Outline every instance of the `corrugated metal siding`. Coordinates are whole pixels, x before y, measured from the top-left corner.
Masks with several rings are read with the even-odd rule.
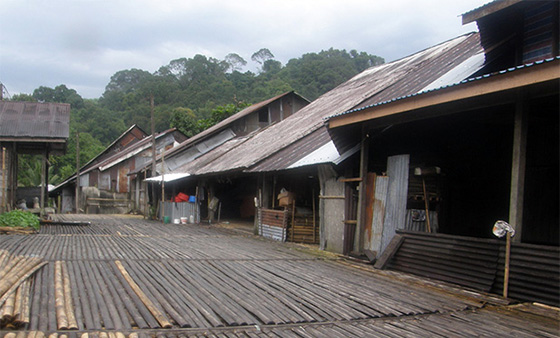
[[[264,209],[260,208],[258,212],[258,217],[259,225],[258,229],[261,236],[275,240],[284,242],[286,239],[287,229],[288,215],[288,211],[285,210],[281,211],[268,209]]]
[[[509,297],[523,301],[527,301],[532,302],[536,301],[557,306],[560,305],[560,249],[556,247],[513,243],[510,256],[510,272],[508,292]],[[504,274],[503,270],[505,258],[505,247],[503,242],[501,242],[500,258],[498,265],[499,269],[495,283],[492,289],[492,293],[502,294],[503,290],[503,278]]]
[[[186,217],[190,219],[191,215],[195,223],[200,223],[200,212],[198,203],[182,202],[164,202],[164,216],[169,216],[172,222],[176,219],[180,219],[182,217]],[[160,202],[160,208],[162,203]],[[161,214],[160,219],[161,221]]]
[[[485,239],[469,237],[402,231],[396,232],[404,237],[404,241],[388,263],[389,269],[410,273],[426,277],[445,281],[497,294],[502,294],[505,249],[505,241],[496,239]],[[509,297],[515,299],[523,301],[536,301],[557,306],[560,304],[560,251],[558,247],[553,247],[513,243],[512,247],[510,263]]]

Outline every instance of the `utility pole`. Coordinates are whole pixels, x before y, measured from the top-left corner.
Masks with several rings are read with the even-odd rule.
[[[76,132],[76,190],[75,194],[76,196],[75,200],[76,214],[79,214],[79,207],[80,187],[80,173],[79,152],[80,154],[79,145],[79,132]]]
[[[161,200],[162,206],[161,208],[162,222],[165,223],[165,179],[164,181],[165,169],[164,157],[165,147],[162,153],[162,171],[161,180],[162,178],[161,185]]]
[[[156,152],[155,131],[154,108],[154,98],[153,94],[150,94],[150,102],[151,124],[151,131],[152,153],[152,172],[151,177],[153,177],[157,175],[156,166]],[[156,198],[156,193],[154,188],[152,185],[152,201],[157,205],[158,202]]]

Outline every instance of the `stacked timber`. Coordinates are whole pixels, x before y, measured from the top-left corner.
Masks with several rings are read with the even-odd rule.
[[[31,285],[30,277],[39,269],[46,264],[41,258],[33,257],[28,257],[13,255],[4,250],[0,250],[0,328],[17,328],[23,326],[29,322],[30,291]]]
[[[13,235],[27,235],[37,233],[36,229],[35,229],[31,227],[13,227],[4,226],[0,227],[0,234]]]
[[[48,335],[41,331],[30,331],[28,332],[8,333],[4,335],[4,338],[66,338],[70,337],[91,338],[138,338],[140,335],[137,333],[131,333],[115,332],[111,331],[107,332],[101,331],[97,331],[81,333],[71,336],[66,334],[52,333]]]

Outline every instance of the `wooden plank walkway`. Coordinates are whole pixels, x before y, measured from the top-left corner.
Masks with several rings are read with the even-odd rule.
[[[492,332],[522,335],[536,333],[553,336],[558,334],[558,318],[531,321],[526,325],[508,325],[519,320],[501,299],[473,293],[459,293],[382,273],[357,269],[325,255],[313,255],[292,245],[237,234],[231,230],[199,225],[171,225],[122,216],[65,215],[60,217],[67,221],[85,220],[92,221],[88,226],[47,225],[42,228],[40,234],[27,236],[15,235],[0,236],[0,247],[14,255],[42,258],[48,263],[37,272],[32,283],[29,324],[20,331],[11,332],[23,334],[65,334],[79,337],[82,333],[102,337],[107,333],[137,336],[294,336],[298,337],[335,336],[365,336],[488,335]],[[487,302],[494,302],[500,311],[489,309]]]

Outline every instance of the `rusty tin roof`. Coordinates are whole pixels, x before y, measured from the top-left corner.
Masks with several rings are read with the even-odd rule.
[[[46,139],[62,139],[66,140],[69,136],[70,104],[60,103],[44,103],[30,102],[8,101],[0,101],[0,140],[18,141],[19,140],[32,141],[39,138],[42,142]]]
[[[242,142],[231,140],[219,148],[204,156],[204,161],[195,161],[173,171],[176,172],[187,172],[192,175],[203,175],[236,171],[252,171],[253,166],[257,171],[287,169],[294,163],[319,147],[324,146],[326,141],[316,137],[315,131],[324,126],[326,118],[338,112],[357,108],[420,92],[435,86],[444,86],[468,77],[478,70],[484,62],[484,58],[480,59],[483,52],[478,33],[470,33],[442,43],[401,59],[368,69],[323,95],[290,117],[244,138]],[[312,147],[289,146],[308,136],[312,137],[311,142],[299,141]],[[468,61],[478,57],[479,62],[475,64]],[[213,156],[214,151],[221,156]]]

